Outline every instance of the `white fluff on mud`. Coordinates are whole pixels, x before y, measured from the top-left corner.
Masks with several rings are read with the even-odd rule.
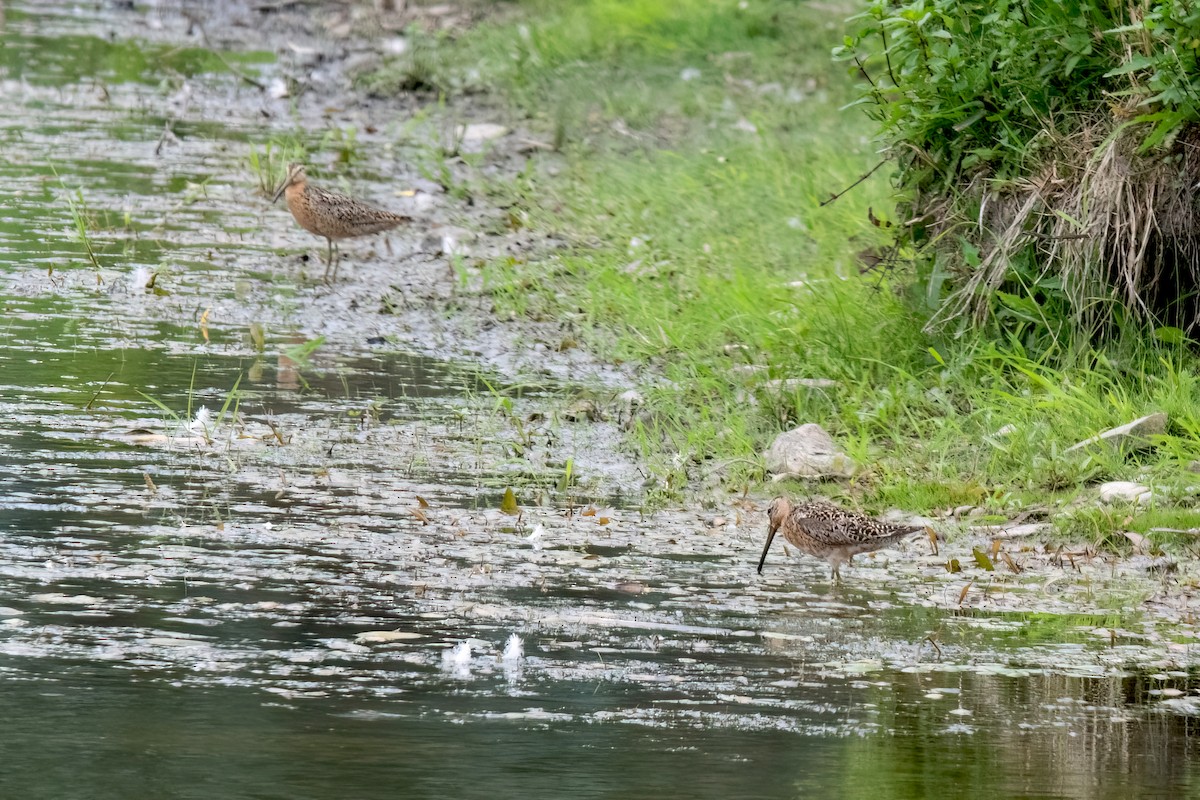
[[[515,685],[523,679],[523,660],[524,654],[523,643],[518,634],[514,633],[508,638],[500,660],[504,675],[510,685]]]
[[[190,432],[196,434],[205,435],[209,433],[212,423],[212,414],[207,408],[202,406],[197,411],[193,420],[189,422],[187,427]]]
[[[471,650],[470,644],[464,641],[453,648],[442,651],[442,669],[461,677],[469,675],[470,670]]]
[[[523,642],[517,634],[513,633],[508,639],[504,650],[502,654],[502,661],[508,664],[520,663],[524,655],[523,648]]]
[[[540,523],[538,523],[526,539],[531,545],[534,550],[540,550],[544,547],[541,539],[545,531],[544,526]]]

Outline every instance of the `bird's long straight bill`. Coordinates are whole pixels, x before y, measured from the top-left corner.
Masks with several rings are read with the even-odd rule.
[[[288,182],[285,180],[273,197],[272,202],[273,203],[277,202],[284,193],[288,186]]]
[[[777,528],[772,526],[769,530],[768,535],[758,566],[757,570],[760,575],[762,572],[766,557],[773,540],[774,535],[776,534]]]

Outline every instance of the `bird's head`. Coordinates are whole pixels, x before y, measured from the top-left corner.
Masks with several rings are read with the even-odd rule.
[[[761,575],[767,554],[776,533],[792,509],[792,504],[786,497],[780,496],[773,499],[768,508],[768,536],[758,566],[758,571]]]
[[[286,178],[277,190],[272,200],[273,203],[278,201],[288,187],[295,185],[303,185],[306,181],[306,176],[304,164],[299,163],[289,163],[287,170]]]

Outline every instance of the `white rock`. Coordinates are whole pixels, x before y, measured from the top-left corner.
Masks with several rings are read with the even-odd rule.
[[[1153,498],[1153,494],[1149,488],[1136,482],[1128,481],[1113,481],[1102,484],[1099,488],[1099,495],[1101,502],[1110,504],[1114,503],[1129,502],[1139,505],[1147,505]]]
[[[779,435],[764,455],[767,470],[775,474],[777,480],[784,477],[850,477],[856,473],[856,465],[846,454],[839,449],[830,435],[816,423],[808,423]]]
[[[680,79],[683,81],[690,81],[698,79],[702,76],[702,72],[698,68],[692,67],[687,67],[680,72]]]
[[[501,125],[490,123],[473,123],[465,126],[461,125],[456,128],[456,137],[465,144],[475,144],[503,137],[509,133],[509,129]]]
[[[1168,422],[1167,413],[1159,412],[1140,418],[1118,427],[1103,432],[1069,447],[1065,452],[1070,453],[1096,445],[1107,446],[1116,449],[1126,447],[1135,449],[1148,447],[1151,443],[1146,437],[1165,433]]]

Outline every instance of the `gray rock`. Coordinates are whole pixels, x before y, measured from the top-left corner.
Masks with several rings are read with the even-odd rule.
[[[1167,556],[1161,556],[1155,557],[1147,555],[1137,555],[1128,559],[1124,565],[1128,570],[1150,573],[1165,573],[1177,571],[1178,564],[1174,559]]]
[[[1105,446],[1115,449],[1129,448],[1134,449],[1149,447],[1151,443],[1147,437],[1165,433],[1168,421],[1167,413],[1157,412],[1104,432],[1071,446],[1065,452],[1069,453],[1079,451],[1094,446]]]
[[[788,477],[817,478],[829,477],[844,478],[853,476],[857,468],[853,460],[840,450],[828,433],[816,423],[808,423],[780,434],[771,445],[764,456],[767,470],[775,475],[776,480]]]
[[[996,528],[985,526],[971,528],[972,532],[983,532],[992,538],[999,539],[1009,539],[1048,535],[1054,530],[1054,525],[1050,523],[1040,522],[1003,526]]]

